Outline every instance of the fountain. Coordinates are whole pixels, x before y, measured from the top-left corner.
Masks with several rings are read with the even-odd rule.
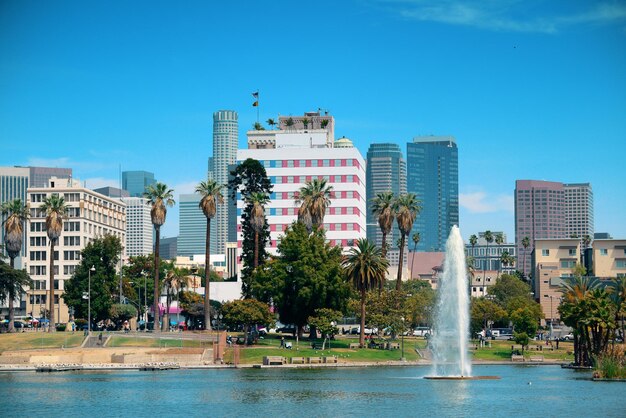
[[[438,283],[438,294],[436,310],[434,331],[430,341],[431,349],[433,353],[433,363],[434,375],[425,378],[430,379],[444,379],[459,380],[492,379],[498,377],[490,376],[471,377],[471,360],[468,349],[470,315],[469,314],[469,304],[468,279],[465,258],[464,245],[459,228],[455,224],[452,228],[446,244],[446,252],[443,271],[443,276]]]

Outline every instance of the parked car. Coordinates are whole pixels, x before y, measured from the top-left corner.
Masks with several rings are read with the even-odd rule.
[[[565,335],[560,338],[563,341],[572,341],[574,340],[574,336],[573,333],[570,333]]]
[[[420,336],[424,337],[428,336],[432,333],[430,328],[428,327],[416,327],[413,331],[412,335],[415,336]]]
[[[279,333],[284,333],[295,334],[297,330],[298,329],[294,326],[296,325],[286,325],[276,329],[276,332]]]

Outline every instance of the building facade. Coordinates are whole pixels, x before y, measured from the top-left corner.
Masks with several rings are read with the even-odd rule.
[[[576,184],[564,184],[565,204],[566,204],[565,219],[567,230],[570,237],[575,236],[582,239],[586,236],[594,238],[594,205],[593,192],[590,183],[578,183]]]
[[[156,181],[153,173],[145,171],[124,171],[122,174],[122,188],[130,193],[130,197],[143,197],[147,187],[156,183]]]
[[[270,227],[270,241],[267,251],[276,254],[276,248],[282,236],[290,225],[297,220],[298,208],[295,202],[299,189],[314,178],[325,179],[332,188],[331,202],[324,219],[327,240],[333,245],[341,246],[346,250],[354,245],[357,239],[366,237],[366,217],[365,162],[357,148],[333,148],[331,143],[327,142],[327,134],[325,130],[307,131],[275,131],[274,149],[255,149],[239,150],[237,160],[241,162],[249,158],[257,159],[264,166],[266,173],[273,185],[270,201],[266,208],[267,221]],[[238,198],[237,203],[237,240],[239,250],[242,244],[241,219],[244,202]],[[250,131],[251,137],[255,136],[256,132]]]
[[[39,209],[46,197],[55,193],[64,198],[68,207],[68,216],[63,225],[63,232],[55,247],[55,280],[54,285],[56,317],[59,322],[67,322],[69,318],[68,308],[62,301],[64,282],[72,276],[81,259],[81,252],[93,239],[108,235],[117,236],[124,244],[126,231],[126,205],[117,199],[108,197],[81,186],[78,181],[70,179],[53,178],[49,180],[48,187],[30,187],[27,192],[27,200],[30,211],[30,219],[28,232],[26,268],[34,282],[33,286],[28,292],[26,312],[39,317],[41,309],[46,307],[47,296],[46,292],[49,282],[49,244],[45,227],[45,213]]]
[[[406,193],[406,164],[401,149],[397,144],[387,143],[375,143],[370,145],[367,154],[366,183],[366,196],[367,208],[366,212],[367,226],[367,238],[379,247],[382,247],[382,233],[378,224],[378,217],[373,214],[373,200],[379,193],[390,192],[397,196]],[[400,236],[396,222],[387,237],[387,243],[393,248],[396,241]]]
[[[445,244],[451,229],[453,225],[459,224],[458,175],[458,151],[455,138],[451,136],[428,136],[414,138],[412,143],[407,143],[407,191],[416,195],[422,208],[415,221],[411,233],[420,232],[420,241],[418,245],[418,251],[445,251]]]
[[[494,238],[494,242],[488,243],[484,237],[486,232],[479,232],[477,244],[473,247],[469,244],[465,244],[465,248],[466,256],[472,256],[474,261],[473,265],[476,270],[488,270],[506,273],[514,273],[517,269],[517,249],[514,243],[507,243],[507,237],[502,231],[492,232]],[[506,266],[502,264],[502,254],[506,251],[515,260],[514,263]],[[503,238],[503,243],[499,245],[495,242],[495,238],[499,233]]]
[[[592,273],[594,276],[604,280],[609,279],[626,277],[626,239],[595,239],[592,245],[592,261],[593,269]]]
[[[199,206],[202,197],[198,194],[181,194],[179,197],[179,234],[177,246],[177,255],[182,256],[191,256],[205,253],[206,241],[206,237],[207,219]],[[221,254],[217,252],[217,235],[214,234],[215,218],[211,219],[211,235],[210,250],[211,254]]]
[[[136,197],[124,197],[120,199],[126,206],[126,248],[125,252],[128,257],[133,256],[145,256],[153,253],[154,241],[154,229],[150,213],[151,209],[148,199]]]
[[[160,243],[160,257],[165,260],[172,260],[176,259],[177,255],[177,245],[178,237],[168,237],[164,238],[161,238]]]
[[[209,163],[213,169],[213,173],[212,178],[220,185],[227,185],[229,178],[229,166],[235,163],[237,158],[238,140],[238,116],[237,112],[229,110],[221,110],[213,113],[213,156]],[[212,222],[212,226],[216,237],[216,253],[224,254],[225,249],[225,245],[228,240],[228,221],[229,205],[218,205],[215,218]]]

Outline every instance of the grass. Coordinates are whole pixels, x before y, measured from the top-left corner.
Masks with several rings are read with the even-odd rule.
[[[516,345],[514,341],[510,341],[492,340],[489,347],[483,347],[471,350],[473,360],[492,361],[506,361],[511,359],[511,346]],[[542,356],[547,360],[573,361],[573,343],[564,342],[560,342],[558,350],[550,351],[541,351],[525,349],[523,354],[525,358],[529,360],[531,356]],[[469,344],[473,347],[477,344],[476,339]],[[531,345],[539,345],[532,342]]]
[[[5,351],[16,350],[23,350],[49,348],[77,347],[82,344],[84,337],[82,333],[56,332],[57,333],[35,332],[25,332],[23,333],[10,333],[0,334],[0,353]]]
[[[175,347],[196,348],[206,346],[206,342],[203,345],[203,341],[197,340],[174,339],[170,338],[141,338],[121,336],[112,336],[107,345],[107,347],[138,347],[161,348]]]

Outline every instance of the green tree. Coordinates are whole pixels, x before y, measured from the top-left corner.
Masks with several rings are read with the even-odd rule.
[[[529,336],[533,336],[536,334],[538,327],[538,322],[540,318],[537,318],[537,310],[533,309],[532,305],[529,305],[516,309],[510,314],[510,318],[513,323],[514,328],[515,332],[524,333]]]
[[[416,256],[418,243],[420,242],[421,237],[419,232],[415,232],[414,234],[413,232],[412,238],[414,245],[413,256],[411,266],[411,275],[410,279],[414,279],[413,273],[414,267],[414,263]]]
[[[270,126],[271,130],[272,129],[277,125],[277,123],[274,119],[270,118],[265,122]]]
[[[356,247],[351,248],[343,263],[345,274],[348,280],[361,295],[360,314],[361,323],[360,332],[360,346],[364,348],[364,334],[366,314],[365,304],[367,291],[376,288],[381,289],[383,285],[388,266],[388,260],[382,256],[381,250],[376,247],[366,239],[358,239]]]
[[[507,274],[503,274],[492,287],[491,285],[488,291],[489,295],[493,296],[495,301],[505,308],[506,308],[510,300],[517,297],[522,297],[532,301],[531,290],[530,285],[522,281],[518,278],[512,275]]]
[[[255,286],[252,293],[258,299],[272,304],[277,309],[281,323],[297,325],[299,337],[303,326],[307,324],[309,316],[314,316],[317,309],[324,308],[343,311],[349,294],[349,287],[343,280],[341,266],[341,249],[326,243],[324,229],[314,230],[310,235],[304,225],[294,222],[286,232],[278,246],[278,254],[262,268],[258,270],[255,276]]]
[[[471,301],[471,307],[470,312],[471,320],[472,336],[481,329],[483,329],[485,333],[489,326],[489,322],[495,322],[500,320],[506,316],[506,312],[499,304],[482,297],[480,298],[473,298]]]
[[[254,299],[245,299],[241,300],[236,300],[222,304],[223,319],[224,323],[230,327],[243,326],[244,330],[247,336],[252,325],[259,324],[273,326],[274,322],[274,317],[270,310],[269,306],[265,303]],[[251,341],[247,339],[248,344]]]
[[[394,336],[400,334],[406,330],[406,324],[411,324],[411,317],[413,305],[406,302],[409,296],[404,289],[398,290],[392,289],[380,291],[375,289],[367,292],[366,307],[367,305],[367,323],[370,327],[374,327],[381,331],[386,329]]]
[[[428,282],[419,279],[415,279],[404,283],[402,290],[407,293],[406,306],[408,312],[408,316],[405,315],[412,327],[419,326],[428,326],[432,325],[432,317],[436,300],[436,294]]]
[[[483,287],[482,285],[483,292],[483,296],[485,295],[485,291],[486,273],[490,266],[489,244],[493,242],[494,238],[493,234],[490,230],[486,230],[484,234],[484,238],[486,242],[486,249],[485,253],[486,257],[486,262],[485,267],[483,270]]]
[[[395,217],[394,205],[395,197],[391,191],[379,193],[373,200],[373,204],[372,211],[373,215],[377,217],[378,223],[382,233],[382,242],[381,246],[382,250],[382,256],[386,258],[388,244],[387,243],[387,236],[391,231]]]
[[[122,247],[119,237],[111,235],[105,235],[88,243],[81,252],[81,261],[71,278],[64,283],[65,289],[63,298],[66,304],[75,310],[74,317],[88,319],[88,300],[82,296],[89,293],[89,277],[91,281],[91,316],[93,321],[108,319],[109,311],[118,292],[118,277],[116,271],[116,266],[119,261],[119,257]],[[93,266],[96,271],[89,272]]]
[[[167,206],[172,207],[175,203],[173,196],[173,189],[168,189],[167,185],[158,182],[154,184],[147,186],[144,196],[148,201],[151,206],[151,221],[154,227],[156,235],[155,240],[154,263],[153,269],[154,275],[154,299],[153,303],[154,317],[154,330],[159,330],[159,304],[160,277],[159,273],[160,247],[160,228],[165,223],[167,211]],[[166,323],[161,326],[165,329]]]
[[[251,290],[256,257],[258,265],[263,265],[268,255],[266,249],[268,245],[270,236],[269,225],[265,222],[261,233],[257,234],[252,225],[252,215],[253,205],[247,202],[243,210],[241,223],[243,239],[242,244],[242,258],[243,264],[242,273],[242,293],[246,298],[251,297]],[[231,172],[231,179],[228,185],[230,195],[232,200],[238,199],[237,193],[241,194],[241,198],[245,203],[253,193],[263,193],[269,197],[273,187],[262,164],[258,160],[248,159],[237,166],[235,170]],[[258,246],[255,245],[255,238],[258,238]]]
[[[46,215],[45,224],[48,238],[50,242],[49,267],[49,288],[48,297],[50,326],[48,328],[49,332],[56,332],[54,313],[55,315],[54,278],[54,252],[55,245],[63,230],[63,219],[67,216],[68,206],[62,197],[55,193],[43,198],[43,204],[39,207]]]
[[[25,287],[32,285],[32,281],[25,270],[19,270],[15,269],[10,265],[0,260],[0,304],[4,304],[8,301],[12,301],[22,296],[25,292]],[[12,311],[10,310],[9,326],[11,326],[13,320]],[[9,306],[10,308],[14,305],[10,302]],[[8,329],[11,333],[11,328]]]
[[[309,325],[320,331],[323,337],[322,350],[325,350],[326,340],[330,341],[331,336],[338,332],[336,325],[341,319],[343,315],[340,311],[326,308],[319,308],[315,310],[314,315],[309,317],[308,320]]]
[[[250,225],[254,233],[254,259],[253,266],[255,270],[259,265],[260,239],[267,221],[265,214],[265,207],[269,201],[269,197],[264,192],[257,192],[249,195],[246,199],[246,204],[251,206],[250,217],[249,216]]]
[[[167,324],[168,328],[171,324],[170,315],[170,308],[172,301],[172,297],[180,292],[180,290],[187,286],[189,279],[182,270],[172,266],[167,272],[163,280],[163,289],[166,294],[166,306],[165,317],[163,322]],[[205,315],[206,330],[210,330],[210,316],[208,316],[208,323]],[[206,289],[205,287],[205,292],[209,292]]]
[[[3,223],[4,231],[4,238],[5,248],[9,256],[11,269],[15,267],[14,260],[19,254],[22,248],[24,232],[24,224],[28,221],[29,213],[27,208],[19,198],[5,203],[0,207],[0,212],[5,219]],[[8,302],[9,318],[8,329],[9,333],[14,331],[14,298],[9,297]],[[14,286],[9,286],[10,290]]]
[[[127,304],[112,304],[109,310],[109,318],[115,322],[118,326],[124,322],[132,318],[137,316],[137,310],[134,306]]]
[[[513,265],[514,261],[514,258],[510,255],[508,251],[504,250],[506,251],[503,251],[500,257],[501,268],[500,269],[500,274],[502,274],[502,267],[506,267],[510,265]]]
[[[399,196],[394,203],[394,211],[396,215],[397,224],[401,234],[401,239],[397,279],[396,284],[396,290],[400,290],[402,282],[402,271],[404,250],[407,236],[411,230],[414,222],[421,209],[419,202],[414,194],[408,193]]]
[[[210,256],[211,228],[211,220],[216,214],[218,204],[224,204],[222,189],[225,187],[210,179],[209,180],[200,182],[195,191],[202,196],[199,206],[203,212],[207,220],[205,243],[205,294],[204,298],[205,308],[205,323],[209,332],[211,330],[210,312],[209,308],[210,300],[210,291],[209,287],[211,267]]]
[[[253,129],[258,131],[262,130],[266,130],[265,129],[260,122],[255,122],[253,125]]]
[[[332,192],[332,186],[328,185],[326,179],[313,179],[312,181],[306,182],[305,186],[300,188],[295,204],[300,206],[298,213],[298,217],[299,221],[304,223],[308,230],[320,228],[322,226],[326,210],[331,203],[330,197]],[[310,217],[310,226],[307,222]]]

